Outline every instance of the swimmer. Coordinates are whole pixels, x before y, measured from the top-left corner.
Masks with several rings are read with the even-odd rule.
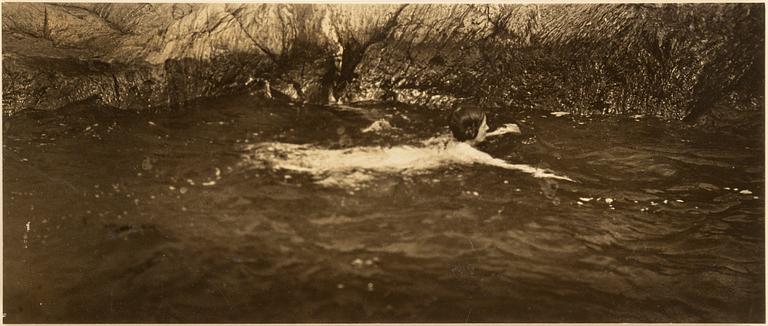
[[[546,178],[564,180],[573,182],[573,180],[567,177],[554,174],[542,169],[523,164],[512,164],[500,159],[494,158],[490,155],[473,147],[490,136],[497,136],[509,133],[515,133],[519,135],[520,131],[516,124],[507,124],[491,133],[488,133],[487,117],[481,109],[471,106],[461,106],[452,112],[449,121],[449,126],[453,136],[459,143],[455,144],[453,150],[469,159],[469,162],[489,165],[528,173],[538,178]]]
[[[438,137],[422,142],[422,146],[397,146],[389,148],[375,147],[356,147],[344,149],[326,149],[315,146],[274,142],[251,145],[247,148],[246,161],[254,164],[273,168],[309,173],[316,177],[334,180],[356,178],[362,181],[369,181],[373,177],[360,171],[388,173],[410,173],[434,169],[445,165],[456,164],[466,165],[481,164],[519,171],[530,174],[534,177],[573,181],[568,177],[557,175],[546,170],[523,164],[512,164],[481,151],[473,147],[491,135],[520,132],[516,125],[508,124],[503,129],[488,134],[487,118],[483,111],[474,107],[460,107],[451,113],[449,124],[453,139]],[[328,184],[347,184],[354,183],[354,179],[341,182],[324,182]]]

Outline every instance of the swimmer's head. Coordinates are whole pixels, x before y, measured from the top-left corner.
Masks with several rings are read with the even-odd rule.
[[[479,108],[472,106],[460,106],[452,112],[449,118],[449,126],[454,137],[459,141],[480,142],[485,139],[486,133],[489,128],[487,124],[485,113]]]

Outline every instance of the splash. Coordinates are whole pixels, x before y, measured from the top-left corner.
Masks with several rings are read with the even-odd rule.
[[[482,164],[531,174],[532,177],[573,181],[567,177],[557,175],[546,170],[523,164],[512,164],[500,159],[495,158],[465,143],[446,141],[446,137],[436,137],[425,141],[419,146],[373,147],[358,147],[342,149],[328,149],[311,145],[271,142],[246,146],[245,164],[262,168],[280,169],[312,174],[320,185],[345,187],[363,185],[375,179],[376,174],[392,174],[396,173],[409,174],[418,173],[449,165],[461,165]]]
[[[390,122],[385,119],[380,119],[375,121],[370,125],[362,130],[363,133],[376,132],[393,129],[397,129],[390,124]]]

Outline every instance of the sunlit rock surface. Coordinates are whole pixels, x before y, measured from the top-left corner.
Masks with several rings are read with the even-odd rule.
[[[494,109],[535,108],[579,114],[643,114],[695,122],[745,111],[761,110],[763,83],[764,4],[721,4],[512,5],[494,4],[463,5],[244,4],[80,4],[8,3],[3,5],[3,110],[6,115],[25,109],[53,109],[84,100],[97,99],[120,110],[176,107],[196,98],[252,91],[267,82],[274,97],[298,102],[321,103],[392,100],[439,109],[460,101],[473,101]],[[725,112],[711,109],[726,106]]]

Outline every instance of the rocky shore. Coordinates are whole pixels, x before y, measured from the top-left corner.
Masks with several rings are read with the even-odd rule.
[[[162,109],[179,106],[197,98],[249,92],[281,100],[320,104],[362,101],[395,101],[433,108],[445,107],[457,101],[472,101],[495,109],[536,108],[584,115],[639,114],[698,122],[722,119],[762,110],[764,82],[764,4],[602,4],[598,5],[424,4],[185,4],[7,3],[3,5],[3,113],[8,116],[25,109],[50,110],[91,99],[122,110]]]

